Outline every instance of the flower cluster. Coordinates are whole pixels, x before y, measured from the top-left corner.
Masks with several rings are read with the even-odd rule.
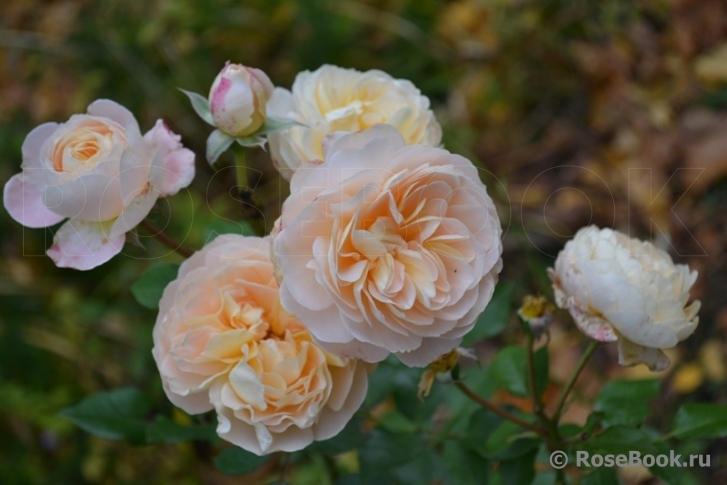
[[[451,371],[460,355],[473,355],[458,347],[492,298],[502,267],[502,229],[495,205],[472,162],[441,147],[441,130],[425,96],[411,83],[377,71],[362,72],[330,66],[298,74],[291,91],[275,87],[263,71],[228,63],[216,78],[207,98],[186,91],[196,112],[215,129],[207,140],[207,159],[212,164],[235,142],[247,148],[270,144],[272,161],[290,185],[290,194],[271,233],[266,238],[223,234],[189,257],[163,293],[153,334],[153,353],[168,400],[189,413],[216,412],[220,437],[256,454],[296,450],[339,433],[364,401],[368,373],[391,354],[410,367],[429,367],[419,391],[425,397],[437,374]],[[22,148],[22,171],[5,184],[4,205],[12,217],[27,227],[47,227],[68,219],[57,231],[48,254],[58,266],[85,270],[100,265],[121,251],[126,233],[142,222],[160,196],[172,195],[192,182],[195,156],[161,120],[143,136],[132,113],[112,101],[98,100],[63,124],[47,123],[30,132]],[[689,291],[698,276],[649,243],[631,239],[613,230],[590,227],[581,229],[560,254],[550,274],[558,307],[567,309],[585,335],[600,341],[617,341],[621,365],[644,363],[656,371],[670,364],[663,352],[695,332],[699,302],[689,303]],[[547,330],[554,308],[544,297],[528,297],[519,313],[536,336]]]

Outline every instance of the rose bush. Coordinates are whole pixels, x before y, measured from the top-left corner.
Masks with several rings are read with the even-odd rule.
[[[579,230],[559,254],[554,269],[549,270],[558,306],[568,310],[579,328],[587,335],[596,340],[606,342],[618,341],[619,360],[622,365],[647,364],[653,371],[668,368],[669,360],[660,349],[671,348],[692,334],[697,327],[700,304],[698,300],[688,304],[690,290],[697,278],[697,272],[684,265],[675,265],[670,256],[650,243],[633,238],[608,228],[600,229],[593,225]]]
[[[194,153],[182,147],[179,136],[172,133],[160,119],[142,138],[137,121],[127,109],[110,100],[97,100],[88,107],[88,114],[73,115],[67,123],[44,123],[29,133],[22,147],[22,172],[11,178],[4,187],[4,205],[14,219],[25,226],[34,228],[51,226],[65,219],[69,219],[55,234],[54,241],[47,253],[58,266],[86,270],[102,264],[121,251],[125,240],[125,234],[145,218],[159,196],[171,195],[190,184],[194,176]]]
[[[218,420],[217,432],[222,438],[258,455],[280,450],[291,451],[302,449],[313,441],[327,439],[339,433],[364,400],[367,387],[367,365],[357,361],[338,357],[324,351],[312,341],[304,325],[279,305],[278,289],[269,255],[268,239],[230,235],[218,237],[183,263],[176,278],[164,291],[153,335],[154,345],[153,354],[161,374],[166,394],[175,405],[194,415],[215,409]]]
[[[457,346],[490,300],[501,268],[501,226],[495,207],[474,166],[468,160],[439,148],[418,145],[408,146],[395,127],[379,124],[368,130],[352,134],[337,131],[326,140],[325,161],[303,164],[291,179],[291,196],[285,201],[274,237],[274,257],[281,276],[281,303],[307,326],[322,347],[344,356],[377,363],[393,351],[407,366],[423,366]]]
[[[407,144],[419,144],[439,146],[442,135],[441,128],[430,108],[429,100],[410,81],[392,78],[389,74],[376,70],[362,72],[326,64],[315,71],[305,71],[298,74],[291,91],[276,87],[268,104],[268,115],[295,121],[302,124],[268,136],[273,162],[287,180],[302,163],[323,158],[322,142],[327,134],[337,131],[357,132],[381,123],[390,124],[397,129]]]

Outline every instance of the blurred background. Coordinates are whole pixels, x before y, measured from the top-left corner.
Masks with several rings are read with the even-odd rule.
[[[444,130],[444,145],[479,166],[506,226],[503,282],[515,307],[525,293],[552,295],[545,272],[564,243],[580,227],[593,222],[651,240],[700,273],[692,296],[703,301],[696,334],[669,354],[674,365],[657,376],[665,381],[651,417],[654,426],[670,422],[677,405],[691,401],[725,402],[727,398],[727,253],[727,3],[717,0],[246,0],[58,0],[5,0],[0,3],[0,184],[19,171],[24,136],[39,123],[65,120],[97,98],[110,98],[132,109],[145,131],[160,117],[198,154],[196,178],[191,187],[158,206],[152,217],[188,247],[198,249],[212,233],[233,230],[244,213],[232,194],[233,170],[212,171],[202,156],[210,128],[197,118],[178,87],[205,94],[226,60],[262,68],[277,85],[289,88],[297,72],[329,63],[361,70],[379,69],[414,82],[430,99]],[[127,243],[123,255],[90,272],[57,269],[44,255],[54,229],[25,229],[0,211],[0,484],[199,484],[254,483],[216,473],[206,452],[189,443],[141,447],[93,438],[55,413],[93,392],[132,384],[154,398],[158,411],[170,413],[150,351],[155,312],[138,305],[128,288],[153,262],[182,260],[142,234],[138,245]],[[565,419],[582,424],[592,408],[592,399],[608,378],[654,376],[644,367],[625,369],[616,366],[615,346],[602,346],[578,383],[579,396]],[[557,316],[550,345],[552,401],[579,357],[584,339],[564,315]],[[270,228],[288,188],[271,168],[267,154],[259,150],[251,165],[260,173],[254,193]],[[333,483],[336,468],[312,459],[295,462],[286,479],[293,484]],[[701,483],[727,483],[727,444],[716,442],[701,451],[712,454],[712,469],[695,471]],[[477,346],[483,363],[502,343],[515,341],[518,327],[512,321],[503,334]],[[627,483],[659,483],[642,470],[633,468],[621,478]],[[526,407],[514,397],[498,391],[495,401]],[[436,479],[406,483],[444,483]]]

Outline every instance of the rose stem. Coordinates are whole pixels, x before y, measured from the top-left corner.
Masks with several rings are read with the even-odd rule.
[[[180,255],[186,258],[190,257],[194,252],[178,243],[168,236],[164,234],[161,230],[156,227],[147,220],[143,220],[139,225],[149,232],[151,236],[156,238],[164,245],[178,253]]]
[[[483,398],[474,392],[461,382],[457,382],[456,385],[465,395],[483,407],[523,428],[533,431],[539,434],[543,433],[542,429],[517,417],[506,411],[498,407],[489,401]]]
[[[527,356],[528,378],[529,385],[533,407],[533,411],[544,427],[548,430],[549,436],[549,446],[554,452],[558,447],[560,440],[560,436],[557,427],[556,422],[549,419],[545,413],[543,404],[537,391],[535,375],[534,356],[534,344],[535,342],[534,335],[525,322],[523,322],[527,338]]]
[[[585,366],[587,362],[598,346],[599,342],[594,340],[590,342],[590,343],[581,357],[568,381],[562,391],[558,400],[552,419],[553,423],[558,423],[562,414],[563,409],[565,402],[579,375]]]

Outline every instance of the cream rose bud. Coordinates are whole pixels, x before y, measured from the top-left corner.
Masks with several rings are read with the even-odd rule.
[[[273,162],[284,177],[289,180],[295,170],[303,163],[323,158],[322,142],[327,134],[338,131],[354,132],[367,129],[377,124],[390,124],[396,128],[407,144],[439,145],[442,137],[441,128],[430,108],[430,101],[409,80],[395,79],[382,71],[372,70],[364,72],[328,65],[324,65],[314,72],[305,71],[298,74],[290,91],[280,88],[276,88],[268,104],[268,116],[296,121],[300,125],[268,135]]]
[[[322,347],[343,356],[377,362],[392,352],[408,366],[423,366],[457,347],[490,300],[502,266],[501,226],[496,209],[472,162],[437,147],[408,145],[394,126],[380,125],[357,133],[333,133],[326,141],[325,161],[302,164],[291,180],[291,194],[283,205],[281,220],[275,225],[274,258],[282,276],[281,305],[306,324],[314,338]]]
[[[97,100],[88,107],[88,114],[74,115],[65,123],[44,123],[29,133],[22,147],[22,172],[11,178],[4,187],[4,205],[14,219],[25,226],[35,228],[51,226],[67,218],[67,222],[59,228],[47,253],[58,266],[86,270],[102,264],[121,251],[126,233],[144,219],[159,196],[171,195],[190,183],[194,175],[194,154],[180,144],[180,136],[173,134],[161,120],[142,137],[136,119],[127,109],[110,100]]]
[[[273,85],[267,75],[261,70],[237,64],[232,64],[228,62],[216,78],[210,90],[209,99],[210,112],[216,126],[225,133],[234,137],[243,137],[253,134],[261,128],[266,118],[266,105],[273,91]]]
[[[558,306],[568,310],[581,331],[595,340],[607,342],[618,341],[619,359],[621,365],[647,364],[651,370],[662,370],[668,367],[669,360],[660,349],[671,348],[692,334],[698,323],[699,300],[688,304],[690,290],[697,278],[697,271],[692,271],[685,265],[675,265],[669,255],[648,242],[644,242],[607,228],[600,229],[595,226],[589,226],[578,231],[573,239],[567,243],[556,259],[555,268],[549,270]]]
[[[361,362],[337,357],[326,352],[313,342],[305,326],[279,305],[279,294],[270,259],[268,239],[222,234],[182,264],[177,277],[164,291],[153,335],[153,355],[160,371],[164,389],[171,402],[192,415],[215,409],[218,419],[217,432],[222,438],[255,454],[300,450],[315,440],[325,440],[339,433],[362,403],[367,389],[367,372],[373,368]]]

